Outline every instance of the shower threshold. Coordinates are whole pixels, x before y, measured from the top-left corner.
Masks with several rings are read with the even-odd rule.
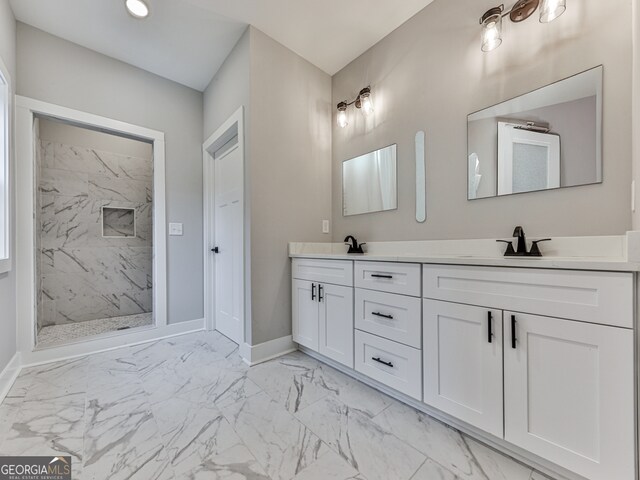
[[[153,314],[151,312],[140,314],[110,318],[98,319],[89,321],[58,325],[52,325],[44,327],[38,332],[36,349],[40,349],[80,342],[86,339],[92,339],[97,335],[131,333],[132,331],[153,326]]]

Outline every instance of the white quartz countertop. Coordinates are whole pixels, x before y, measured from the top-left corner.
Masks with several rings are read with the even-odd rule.
[[[502,255],[503,245],[496,244],[495,240],[467,240],[408,242],[384,242],[370,243],[364,248],[370,250],[364,254],[346,254],[347,247],[341,243],[289,243],[289,257],[294,258],[393,262],[484,266],[605,271],[628,272],[640,271],[640,258],[630,258],[630,250],[640,250],[633,248],[635,238],[631,241],[625,236],[613,237],[567,237],[554,239],[556,245],[540,244],[544,257],[506,257]],[[574,255],[567,255],[568,251]]]

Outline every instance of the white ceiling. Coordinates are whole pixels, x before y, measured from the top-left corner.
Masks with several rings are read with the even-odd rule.
[[[247,26],[251,24],[332,75],[433,1],[429,0],[206,0],[150,0],[151,14],[148,19],[142,21],[129,17],[124,8],[124,0],[9,0],[18,20],[57,36],[199,90],[204,90]]]

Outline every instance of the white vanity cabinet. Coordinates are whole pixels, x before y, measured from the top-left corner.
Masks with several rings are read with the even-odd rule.
[[[633,330],[511,312],[505,312],[504,388],[505,396],[505,440],[592,480],[634,479],[634,417]]]
[[[423,336],[424,354],[424,402],[457,418],[499,437],[503,437],[503,340],[502,311],[493,309],[432,300],[424,300]]]
[[[377,381],[418,400],[422,399],[421,299],[421,264],[382,262],[356,261],[354,267],[356,305],[355,310],[356,319],[355,352],[355,370]]]
[[[627,273],[562,271],[434,265],[424,265],[423,270],[424,292],[423,322],[424,334],[424,398],[426,403],[529,452],[590,480],[635,480],[634,348],[633,315],[633,275]],[[492,342],[489,342],[489,314],[492,318]]]
[[[353,305],[353,262],[306,259],[294,259],[292,266],[293,275],[292,290],[292,335],[295,342],[317,352],[350,368],[354,367],[354,328]]]

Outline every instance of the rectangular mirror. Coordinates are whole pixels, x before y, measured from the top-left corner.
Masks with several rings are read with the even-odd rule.
[[[395,144],[384,148],[343,162],[343,215],[348,216],[382,211],[393,210],[397,208],[397,165],[396,154],[397,146]]]
[[[468,115],[468,200],[528,192],[584,185],[602,182],[602,90],[603,66],[595,68],[475,113]]]

